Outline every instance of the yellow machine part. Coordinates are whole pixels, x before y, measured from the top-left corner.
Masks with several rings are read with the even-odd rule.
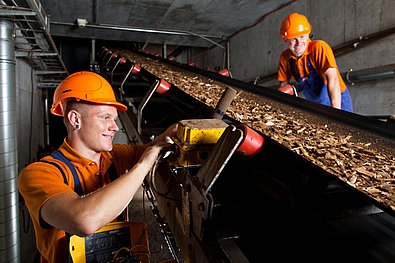
[[[228,125],[221,120],[217,119],[193,119],[191,120],[183,120],[179,122],[177,133],[177,138],[184,144],[188,145],[207,144],[211,144],[216,143]]]
[[[179,150],[179,155],[176,162],[176,166],[188,166],[201,164],[207,157],[212,147],[219,139],[228,125],[220,119],[193,119],[189,120],[183,120],[179,122],[177,130],[177,138],[174,138],[174,141]]]

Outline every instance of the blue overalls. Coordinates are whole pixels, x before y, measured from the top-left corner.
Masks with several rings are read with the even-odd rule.
[[[310,61],[310,57],[308,55],[307,59],[307,63],[308,69],[310,73],[307,75],[302,77],[296,74],[295,68],[295,64],[293,59],[289,59],[289,61],[291,72],[295,79],[298,85],[298,91],[303,92],[304,97],[309,100],[315,102],[328,106],[332,106],[330,100],[328,93],[327,86],[312,65]],[[352,112],[352,103],[348,88],[341,93],[341,109],[347,111]]]
[[[58,150],[54,150],[50,155],[55,159],[59,160],[66,164],[71,172],[73,176],[74,182],[74,190],[79,196],[83,196],[84,194],[82,187],[76,168],[66,156]],[[40,160],[38,161],[50,164],[51,164],[58,168],[62,175],[65,184],[68,185],[68,181],[65,173],[61,167],[55,162],[44,160]],[[111,182],[115,180],[116,178],[116,169],[114,165],[111,165],[108,169],[109,177],[110,175],[110,180]],[[68,245],[69,244],[71,236],[71,234],[65,231],[66,235],[66,240]],[[71,263],[73,262],[71,256],[70,252],[69,251],[68,256],[67,263]],[[126,219],[122,218],[123,214],[122,212],[121,215],[118,216],[118,220],[123,221]]]

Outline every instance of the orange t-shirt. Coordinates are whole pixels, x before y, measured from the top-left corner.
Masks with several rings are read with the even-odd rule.
[[[330,68],[336,68],[340,85],[341,92],[345,91],[347,87],[346,86],[337,67],[336,61],[332,49],[326,42],[321,40],[317,40],[313,41],[309,40],[308,45],[305,51],[300,58],[295,57],[289,49],[283,51],[280,57],[278,68],[277,77],[278,81],[282,82],[286,82],[293,78],[292,73],[290,66],[290,59],[294,60],[295,70],[297,74],[302,77],[309,74],[307,63],[308,56],[309,56],[311,64],[313,67],[321,77],[325,84],[327,84],[326,80],[322,77],[326,70]]]
[[[41,254],[41,262],[67,262],[68,254],[68,246],[65,231],[53,227],[45,223],[40,216],[40,209],[46,201],[55,196],[67,192],[74,192],[74,181],[72,173],[66,164],[50,156],[46,156],[41,159],[58,164],[62,169],[66,176],[68,185],[65,184],[62,174],[57,167],[51,164],[40,162],[34,162],[23,169],[20,173],[18,179],[18,188],[25,201],[27,207],[31,216],[35,231],[37,248]],[[145,148],[144,146],[121,145],[114,145],[112,152],[102,152],[100,167],[94,162],[80,155],[66,143],[66,139],[59,149],[71,162],[75,166],[83,190],[86,195],[110,183],[110,177],[107,171],[113,163],[116,173],[115,178],[123,174],[137,163]]]

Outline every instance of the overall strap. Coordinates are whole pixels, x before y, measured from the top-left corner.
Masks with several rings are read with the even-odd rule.
[[[82,196],[84,194],[82,189],[80,181],[76,170],[74,166],[70,161],[70,160],[63,155],[59,150],[56,150],[51,153],[51,155],[52,157],[61,161],[65,163],[69,168],[72,173],[74,180],[74,191],[80,196]],[[67,184],[67,179],[66,182]]]
[[[290,57],[289,62],[291,73],[294,77],[297,82],[303,77],[301,76],[300,76],[296,70],[296,61]],[[314,71],[316,71],[314,67],[311,62],[310,57],[310,55],[307,55],[307,67],[309,71],[309,75],[310,74]]]
[[[310,55],[307,55],[307,66],[310,74],[313,70],[314,71],[316,72],[316,70],[313,66],[310,59]]]
[[[55,166],[61,173],[63,177],[64,181],[65,184],[68,185],[68,181],[66,176],[62,168],[57,163],[45,160],[39,160],[39,162],[47,163]]]
[[[302,77],[298,74],[297,73],[295,67],[296,67],[295,62],[295,60],[291,58],[290,57],[289,62],[291,73],[295,79],[297,83],[301,78]]]
[[[59,150],[54,150],[50,155],[54,158],[61,161],[66,164],[72,173],[74,180],[74,191],[80,196],[84,195],[83,194],[83,193],[80,181],[76,170],[74,166],[70,161],[70,160],[63,155]],[[58,168],[58,169],[61,173],[63,177],[64,181],[65,184],[68,185],[68,181],[64,171],[63,170],[57,163],[44,160],[40,160],[40,162],[48,163],[53,165]],[[71,234],[65,231],[66,235],[67,244],[69,244],[70,240]],[[71,263],[73,262],[70,253],[68,253],[67,263]]]

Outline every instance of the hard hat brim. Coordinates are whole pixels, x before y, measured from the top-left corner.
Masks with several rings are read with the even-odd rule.
[[[94,102],[90,101],[86,101],[86,102],[99,105],[109,105],[113,106],[117,108],[117,110],[124,111],[125,111],[129,108],[127,106],[123,104],[116,101],[105,101],[107,100],[100,101],[100,99],[98,99]],[[56,103],[50,110],[51,113],[57,116],[64,116],[60,103]],[[85,100],[80,100],[83,101]]]

